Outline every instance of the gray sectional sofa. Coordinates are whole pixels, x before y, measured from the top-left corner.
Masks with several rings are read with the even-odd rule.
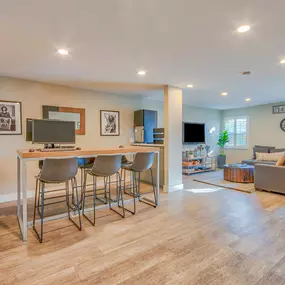
[[[285,149],[276,149],[275,147],[265,146],[255,146],[253,149],[253,158],[248,160],[243,160],[242,163],[255,166],[255,188],[258,190],[262,190],[279,193],[285,194],[285,166],[276,166],[276,161],[260,161],[256,160],[256,152],[266,153],[281,152],[285,152]]]
[[[270,153],[285,152],[285,149],[278,149],[272,146],[261,146],[257,145],[253,147],[253,157],[252,159],[244,160],[241,162],[244,164],[250,165],[261,164],[272,165],[276,165],[276,161],[260,161],[256,160],[256,154],[257,152],[262,153]]]
[[[255,167],[255,186],[256,190],[262,190],[279,193],[284,194],[285,194],[285,166],[279,166],[260,164],[256,164]]]

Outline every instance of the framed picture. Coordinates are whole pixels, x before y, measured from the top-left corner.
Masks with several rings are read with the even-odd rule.
[[[77,108],[66,107],[52,106],[48,106],[44,105],[43,108],[43,118],[48,119],[60,120],[67,121],[73,121],[75,122],[76,130],[76,135],[85,135],[85,109]]]
[[[113,111],[105,110],[101,110],[100,113],[100,126],[101,136],[119,136],[120,134],[120,124],[119,111]]]
[[[21,106],[21,102],[7,101],[0,100],[0,135],[21,135],[22,133],[22,121]]]
[[[278,106],[273,106],[273,114],[278,114],[285,113],[285,105],[276,105]]]

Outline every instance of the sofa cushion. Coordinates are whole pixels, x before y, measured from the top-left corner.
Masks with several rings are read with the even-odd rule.
[[[243,164],[251,165],[255,165],[256,164],[256,160],[252,159],[248,159],[250,160],[243,160],[242,163]]]
[[[285,153],[285,149],[270,149],[270,153],[277,153],[281,152]]]
[[[285,155],[284,155],[283,156],[282,155],[276,163],[276,166],[285,166]]]
[[[253,159],[256,159],[256,152],[263,153],[268,153],[272,152],[273,148],[274,149],[276,148],[272,146],[265,146],[255,145],[253,148]]]
[[[256,152],[256,160],[263,161],[278,161],[280,157],[281,158],[284,154],[284,152],[278,153],[260,153]]]
[[[242,162],[243,164],[252,165],[258,164],[271,165],[276,165],[276,161],[262,161],[251,159],[249,160],[243,160]]]

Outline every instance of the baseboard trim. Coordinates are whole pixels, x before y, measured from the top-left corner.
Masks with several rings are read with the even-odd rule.
[[[164,185],[163,188],[163,192],[167,192],[167,193],[183,190],[184,188],[184,184],[182,183],[183,184],[171,185]]]
[[[13,202],[17,200],[17,193],[12,193],[8,194],[1,194],[0,197],[0,204],[2,203]],[[34,197],[34,191],[28,191],[27,194],[27,198],[31,198]]]
[[[15,192],[16,193],[2,194],[0,196],[0,204],[3,203],[13,202],[17,201],[17,193]],[[62,186],[51,186],[47,187],[47,190],[56,190],[60,188],[63,188],[63,191],[65,191],[64,188],[64,184],[60,185]],[[29,190],[31,191],[27,191],[27,198],[33,198],[35,194],[35,190]],[[104,185],[103,181],[102,180],[98,180],[97,185],[99,187],[103,187]],[[93,183],[91,179],[86,183],[91,184]],[[78,183],[78,186],[80,186],[80,183]]]

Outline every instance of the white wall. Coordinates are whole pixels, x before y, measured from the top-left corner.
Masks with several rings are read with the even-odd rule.
[[[281,131],[280,124],[281,120],[285,118],[285,114],[279,114],[277,115],[272,113],[272,106],[277,104],[267,104],[269,105],[264,105],[246,108],[232,110],[222,111],[222,118],[228,117],[241,116],[249,116],[249,145],[248,149],[244,150],[236,150],[232,149],[226,150],[227,160],[229,163],[240,162],[244,159],[248,159],[252,158],[252,147],[257,144],[258,145],[262,145],[275,146],[278,148],[285,148],[285,132]]]
[[[164,127],[164,106],[163,102],[151,100],[143,100],[133,96],[119,96],[60,86],[4,77],[0,77],[0,100],[5,100],[18,101],[22,102],[22,135],[13,135],[0,136],[0,202],[16,200],[16,150],[20,149],[38,147],[29,142],[25,142],[26,118],[42,118],[42,105],[49,105],[80,108],[85,108],[86,112],[86,135],[82,136],[77,136],[76,140],[78,146],[86,148],[114,147],[122,144],[126,145],[132,141],[133,133],[133,114],[134,110],[143,109],[158,110],[158,127]],[[183,106],[183,120],[190,122],[203,122],[207,123],[208,128],[216,125],[218,134],[220,112],[213,110]],[[120,136],[116,137],[100,137],[100,123],[99,112],[103,109],[116,110],[120,111]],[[37,162],[30,162],[28,168],[28,188],[31,196],[34,191],[35,185],[34,177],[38,172]],[[215,147],[216,143],[216,134],[214,137],[207,135],[207,143]]]

